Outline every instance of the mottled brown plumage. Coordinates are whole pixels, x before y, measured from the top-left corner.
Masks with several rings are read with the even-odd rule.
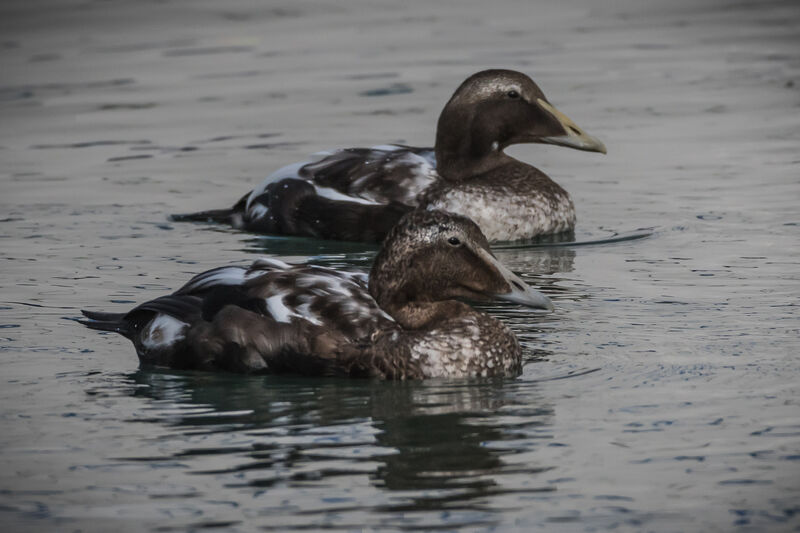
[[[289,373],[406,379],[431,377],[514,376],[520,371],[521,350],[512,332],[499,321],[456,299],[500,298],[543,309],[553,308],[547,298],[533,290],[496,260],[479,228],[466,217],[438,211],[415,211],[405,216],[391,232],[375,260],[368,282],[364,275],[316,266],[291,266],[273,259],[258,260],[249,267],[222,267],[199,274],[171,295],[147,302],[124,314],[85,312],[87,327],[118,332],[132,340],[142,365],[249,373]]]

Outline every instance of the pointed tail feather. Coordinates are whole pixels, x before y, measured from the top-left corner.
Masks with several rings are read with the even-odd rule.
[[[169,216],[170,220],[177,222],[214,222],[234,225],[234,215],[238,214],[241,215],[245,210],[250,193],[249,192],[243,196],[230,208],[210,210],[193,213],[181,214],[173,214]]]
[[[194,213],[178,214],[173,214],[169,216],[170,220],[177,222],[206,222],[227,223],[231,223],[232,216],[236,211],[232,208],[228,208],[226,209],[220,209],[204,211]]]
[[[113,313],[97,312],[82,310],[82,314],[89,320],[78,320],[78,322],[92,329],[103,331],[115,332],[127,337],[129,337],[130,331],[128,324],[124,319],[125,313]]]

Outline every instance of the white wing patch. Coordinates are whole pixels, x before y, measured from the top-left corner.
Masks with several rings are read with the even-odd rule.
[[[285,262],[276,258],[268,257],[263,257],[258,259],[252,264],[251,269],[262,269],[287,270],[292,268],[292,265]]]
[[[215,273],[204,280],[204,283],[208,285],[240,285],[246,280],[246,272],[244,268],[236,266],[225,267],[216,271]]]
[[[142,335],[142,345],[149,349],[169,346],[185,337],[185,330],[188,326],[188,324],[166,314],[158,314],[149,324]]]
[[[352,291],[345,285],[353,282],[328,275],[308,275],[299,278],[297,281],[297,286],[305,288],[313,287],[315,285],[322,285],[324,290],[331,293],[336,293],[348,298],[352,297],[353,295]]]
[[[366,272],[350,271],[336,271],[339,276],[343,277],[352,281],[366,288],[368,284],[368,280],[369,276]]]
[[[217,286],[241,286],[246,282],[272,271],[278,270],[282,271],[291,269],[293,266],[274,258],[265,257],[257,260],[249,268],[241,266],[234,266],[220,267],[197,275],[175,293],[178,294],[188,294],[207,290]]]
[[[311,302],[306,302],[297,307],[297,312],[295,316],[297,316],[312,323],[312,324],[321,326],[323,323],[322,321],[317,319],[310,309]]]
[[[270,317],[277,323],[297,327],[299,331],[312,332],[314,326],[341,332],[355,339],[366,337],[379,328],[395,321],[381,309],[369,293],[366,272],[342,271],[318,265],[292,265],[271,257],[262,257],[252,263],[249,267],[237,266],[220,267],[197,275],[174,294],[186,294],[201,293],[220,287],[223,291],[219,296],[224,298],[225,287],[241,287],[243,294],[233,293],[233,304],[238,306],[239,297],[259,299],[264,304],[253,311]],[[187,324],[166,315],[161,314],[149,324],[142,335],[144,347],[152,347],[174,342],[183,338]]]
[[[293,314],[283,303],[284,294],[277,294],[266,299],[267,310],[272,317],[278,322],[288,323],[290,322],[289,317]]]
[[[304,321],[314,325],[339,329],[359,331],[358,335],[368,334],[371,329],[377,327],[380,322],[395,321],[380,308],[368,292],[367,276],[364,272],[341,271],[317,265],[291,266],[273,259],[266,259],[256,263],[267,266],[272,265],[283,268],[267,271],[261,270],[261,278],[253,282],[261,286],[258,290],[265,295],[266,312],[278,322],[286,324]]]
[[[397,188],[402,190],[403,194],[392,199],[408,205],[416,205],[418,195],[440,178],[435,167],[435,156],[433,151],[426,151],[421,154],[416,153],[399,146],[390,145],[371,146],[371,150],[386,152],[405,151],[398,156],[390,159],[380,168],[375,168],[376,171],[389,172],[405,166],[405,177],[397,181]],[[362,197],[383,203],[389,200],[382,195],[380,191],[367,189],[360,193]],[[358,187],[374,175],[370,173],[359,178],[352,183],[351,187]]]
[[[247,211],[247,218],[251,221],[261,219],[269,213],[269,209],[265,205],[260,203],[256,203],[250,207]]]
[[[246,211],[249,211],[253,200],[265,192],[267,187],[273,183],[288,178],[299,178],[299,172],[302,167],[310,162],[306,161],[285,166],[272,173],[256,188],[251,192],[246,203]]]
[[[309,308],[311,304],[307,303],[300,306],[295,310],[291,309],[284,304],[284,300],[285,294],[279,293],[266,299],[267,310],[272,317],[278,322],[285,323],[290,323],[292,318],[299,318],[317,325],[322,325],[322,322],[316,319],[311,313]]]
[[[436,162],[433,150],[418,150],[418,153],[403,146],[393,145],[378,145],[369,148],[367,155],[361,156],[364,167],[364,172],[346,186],[349,192],[345,192],[333,187],[320,185],[315,182],[315,174],[340,161],[340,157],[354,157],[342,150],[325,151],[314,154],[310,160],[285,166],[272,173],[257,187],[251,191],[246,202],[245,211],[249,220],[257,220],[267,215],[269,211],[267,207],[259,203],[255,203],[255,199],[264,193],[271,184],[287,178],[298,179],[305,181],[313,186],[317,195],[331,200],[351,202],[366,205],[382,205],[393,200],[410,205],[417,205],[417,196],[439,178],[436,168]],[[380,187],[385,186],[385,182],[381,177],[385,173],[391,174],[397,170],[396,180],[389,195]],[[305,167],[319,163],[317,167],[303,170]],[[330,163],[324,159],[332,156]],[[371,181],[377,177],[377,185]]]
[[[332,200],[346,201],[366,205],[380,205],[379,202],[366,198],[358,196],[347,195],[335,190],[335,189],[328,187],[324,187],[318,186],[312,183],[314,185],[315,191],[319,196]]]
[[[176,292],[178,294],[185,294],[205,290],[215,286],[235,286],[242,285],[247,279],[245,267],[231,266],[217,268],[197,275]]]

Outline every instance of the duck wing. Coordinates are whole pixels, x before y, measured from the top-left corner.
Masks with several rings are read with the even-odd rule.
[[[370,242],[380,242],[399,219],[418,204],[420,194],[438,179],[433,149],[393,145],[383,145],[370,148],[355,148],[319,153],[310,161],[288,165],[271,174],[260,185],[240,199],[232,208],[171,216],[175,221],[205,221],[225,223],[256,233],[307,236],[329,239]]]
[[[260,233],[310,236],[318,238],[368,242],[380,242],[401,217],[418,205],[418,196],[438,179],[433,149],[393,145],[385,145],[368,148],[355,148],[319,153],[313,161],[290,165],[275,172],[238,204],[238,216],[234,222],[245,229]]]
[[[326,198],[364,204],[386,204],[395,202],[414,207],[418,204],[417,196],[438,179],[434,148],[421,148],[399,145],[380,145],[368,148],[351,148],[316,153],[310,161],[285,166],[270,175],[248,195],[247,208],[274,183],[287,179],[298,179],[310,183],[318,195]]]
[[[394,320],[379,307],[367,290],[368,278],[364,272],[340,270],[316,265],[291,265],[273,258],[262,258],[247,266],[229,266],[213,269],[196,276],[173,294],[179,296],[189,295],[203,297],[203,318],[210,321],[223,306],[232,304],[270,317],[277,323],[289,324],[294,323],[311,325],[341,332],[346,337],[355,340],[370,336],[375,330],[394,324]]]
[[[437,180],[435,153],[432,148],[421,148],[399,145],[382,145],[369,148],[352,148],[317,154],[322,158],[305,164],[298,169],[298,176],[312,183],[318,188],[329,188],[350,198],[356,198],[383,204],[395,202],[410,206],[418,206],[418,195]]]
[[[279,373],[286,372],[316,375],[342,373],[342,353],[348,352],[348,347],[365,341],[377,330],[395,327],[394,321],[379,308],[368,292],[366,274],[314,266],[293,266],[274,259],[262,259],[249,266],[229,266],[213,269],[196,276],[174,293],[145,303],[124,314],[83,311],[88,320],[81,322],[92,328],[120,333],[133,341],[142,365],[189,369],[220,370],[248,373],[259,372]]]

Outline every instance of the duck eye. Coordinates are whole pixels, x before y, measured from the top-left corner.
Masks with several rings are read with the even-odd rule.
[[[520,95],[518,91],[514,90],[511,90],[507,92],[507,97],[511,98],[512,99],[516,99],[520,97]]]
[[[456,247],[461,245],[461,241],[457,238],[455,237],[451,237],[448,239],[448,243],[453,246]]]

